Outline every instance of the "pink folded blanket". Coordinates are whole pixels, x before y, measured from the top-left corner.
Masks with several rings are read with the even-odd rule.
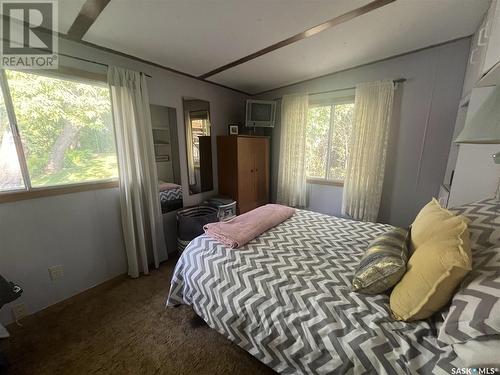
[[[232,248],[239,248],[266,231],[281,223],[294,215],[295,209],[285,206],[274,204],[267,204],[245,213],[225,222],[220,222],[205,224],[204,229],[206,234],[215,239]]]

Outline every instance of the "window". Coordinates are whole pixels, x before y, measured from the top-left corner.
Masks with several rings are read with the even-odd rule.
[[[208,111],[191,111],[190,114],[192,142],[193,148],[193,159],[195,167],[199,167],[200,165],[199,137],[206,136],[210,136],[210,124],[208,120]]]
[[[344,180],[346,167],[349,156],[349,145],[352,126],[354,103],[353,99],[344,99],[328,105],[310,105],[308,113],[308,121],[306,139],[306,169],[308,178],[316,180],[333,181],[340,182]]]
[[[0,191],[28,190],[53,186],[116,179],[118,174],[109,90],[104,82],[88,81],[16,71],[1,71],[0,81],[3,94],[0,98]]]

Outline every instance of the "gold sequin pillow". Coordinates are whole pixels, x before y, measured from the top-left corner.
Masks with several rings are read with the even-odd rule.
[[[361,260],[360,264],[355,272],[352,283],[353,290],[365,294],[379,294],[394,286],[402,278],[406,271],[406,266],[408,259],[408,231],[401,228],[394,228],[372,241]]]

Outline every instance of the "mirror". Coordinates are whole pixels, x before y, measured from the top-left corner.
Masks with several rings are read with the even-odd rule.
[[[162,213],[173,211],[183,207],[179,154],[177,127],[177,116],[175,108],[157,105],[150,105],[151,116],[155,158],[158,177],[158,188]]]
[[[183,104],[187,159],[187,163],[189,186],[189,194],[196,194],[207,191],[213,190],[213,185],[211,135],[210,108],[209,102],[203,100],[191,98],[183,98]]]

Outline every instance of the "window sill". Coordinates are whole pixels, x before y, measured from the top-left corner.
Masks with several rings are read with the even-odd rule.
[[[114,188],[119,186],[119,181],[115,179],[111,180],[92,182],[75,184],[40,188],[33,188],[30,190],[7,192],[0,193],[0,203],[12,202],[37,198],[68,194],[96,190]]]
[[[309,184],[313,184],[322,185],[332,186],[343,187],[344,185],[343,181],[328,180],[324,179],[316,178],[307,178],[306,182]]]

